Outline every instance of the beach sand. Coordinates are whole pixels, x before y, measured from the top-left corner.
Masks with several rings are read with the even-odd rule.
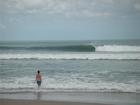
[[[108,105],[106,104],[91,103],[87,103],[73,102],[66,102],[52,101],[48,101],[34,100],[12,100],[4,99],[0,99],[0,105]]]

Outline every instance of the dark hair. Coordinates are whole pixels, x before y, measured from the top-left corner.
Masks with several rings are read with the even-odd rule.
[[[39,69],[38,72],[37,70],[38,74],[40,73]]]

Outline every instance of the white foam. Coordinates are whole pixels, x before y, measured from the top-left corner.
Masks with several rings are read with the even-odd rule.
[[[134,59],[138,59],[139,61],[140,57],[140,53],[65,53],[53,54],[47,53],[49,54],[42,54],[36,53],[34,54],[0,54],[0,59],[92,59],[90,60],[95,59],[121,59],[119,60],[124,59],[129,59],[127,60],[132,59],[132,60]]]
[[[140,84],[136,83],[129,84],[113,82],[104,81],[99,79],[93,79],[96,81],[90,82],[80,81],[77,79],[69,78],[65,77],[60,79],[56,78],[46,78],[44,77],[42,82],[40,91],[48,91],[49,89],[54,91],[57,90],[65,91],[69,90],[73,91],[77,90],[78,91],[91,91],[91,90],[95,92],[136,92],[137,94],[137,90],[140,90]],[[13,78],[13,82],[3,82],[3,80],[0,80],[0,92],[2,92],[6,90],[10,90],[10,92],[23,92],[25,91],[36,92],[37,86],[36,82],[33,82],[34,77],[23,77],[19,78]],[[137,89],[136,87],[137,85]]]
[[[34,88],[36,86],[35,81],[36,80],[32,77],[33,78],[25,77],[18,78],[14,77],[16,78],[2,79],[0,81],[0,85],[1,83],[0,88],[8,89],[21,88]]]
[[[121,45],[106,45],[102,46],[98,46],[96,47],[96,51],[100,51],[109,52],[140,52],[140,46],[135,46]]]

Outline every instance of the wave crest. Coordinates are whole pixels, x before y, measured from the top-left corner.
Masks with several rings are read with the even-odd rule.
[[[57,51],[70,51],[74,52],[72,51],[81,52],[91,52],[95,51],[95,47],[91,45],[67,45],[65,46],[38,46],[24,47],[20,46],[22,47],[10,46],[0,46],[0,49],[5,50],[42,50]]]

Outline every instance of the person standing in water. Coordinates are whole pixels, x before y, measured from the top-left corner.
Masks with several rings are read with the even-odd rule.
[[[36,80],[38,87],[38,89],[41,85],[42,78],[39,70],[38,69],[36,76]]]

